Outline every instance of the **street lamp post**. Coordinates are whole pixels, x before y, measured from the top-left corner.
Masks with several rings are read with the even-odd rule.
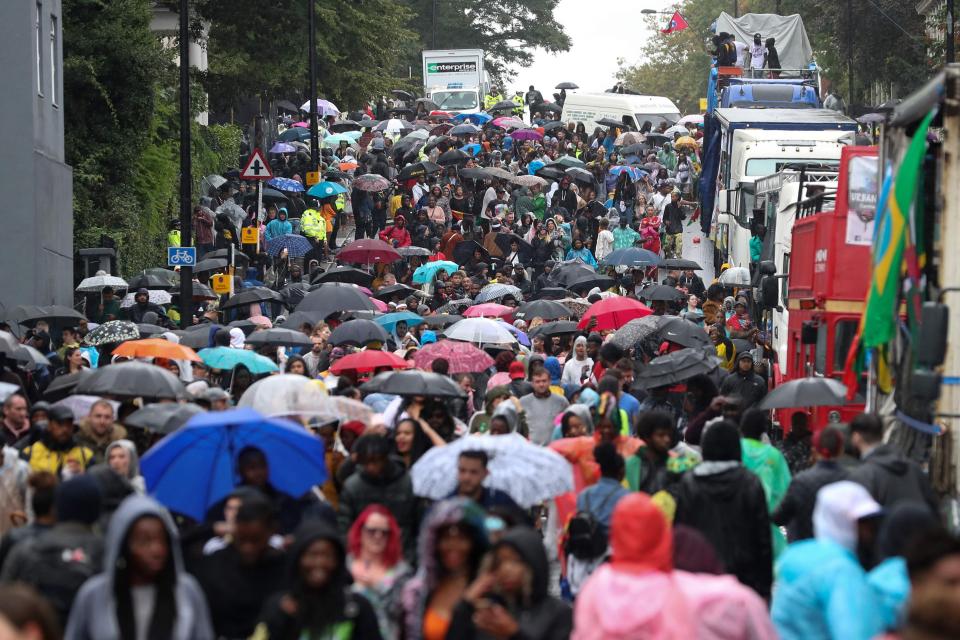
[[[315,0],[307,0],[308,6],[308,54],[309,76],[310,124],[311,158],[311,166],[310,170],[314,172],[319,171],[319,131],[317,107],[316,29]]]
[[[946,25],[945,29],[946,47],[946,63],[953,63],[955,56],[954,33],[954,0],[946,0]]]
[[[191,225],[192,221],[192,183],[190,95],[189,22],[189,0],[179,0],[179,42],[180,122],[180,206],[181,246],[187,247],[192,245]],[[185,329],[192,324],[193,291],[192,282],[192,266],[181,266],[180,275],[180,297],[181,327]]]

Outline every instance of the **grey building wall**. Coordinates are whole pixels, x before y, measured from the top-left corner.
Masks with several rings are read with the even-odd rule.
[[[19,304],[73,304],[73,242],[72,169],[64,161],[63,78],[61,0],[2,0],[0,6],[0,119],[0,226],[4,231],[0,241],[0,313],[7,313]]]

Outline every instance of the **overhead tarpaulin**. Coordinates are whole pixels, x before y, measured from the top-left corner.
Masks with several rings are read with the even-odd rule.
[[[735,39],[746,44],[752,44],[755,33],[760,33],[764,42],[771,37],[775,38],[775,44],[782,69],[805,69],[813,59],[813,52],[800,15],[781,16],[776,14],[746,14],[738,19],[722,11],[716,22],[716,33],[725,32],[734,35]]]

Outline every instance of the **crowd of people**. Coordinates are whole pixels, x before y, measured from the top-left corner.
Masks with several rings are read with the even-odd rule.
[[[227,180],[203,196],[195,211],[193,237],[200,254],[193,300],[179,301],[176,273],[159,268],[94,289],[87,287],[84,311],[22,308],[0,330],[3,460],[0,470],[0,637],[85,639],[223,639],[699,638],[947,638],[960,636],[956,589],[960,581],[960,543],[943,525],[937,500],[921,467],[884,440],[884,422],[864,413],[845,425],[813,424],[803,407],[778,426],[763,402],[772,384],[764,360],[770,352],[752,318],[750,284],[704,283],[698,264],[683,260],[682,225],[693,220],[699,135],[696,124],[645,126],[638,132],[560,124],[547,102],[538,106],[529,124],[484,116],[464,135],[445,113],[398,125],[328,118],[329,137],[350,129],[360,134],[324,149],[324,182],[307,187],[298,152],[274,155],[275,189],[260,212],[251,186]],[[193,429],[252,419],[235,406],[286,418],[257,428],[296,432],[318,446],[320,473],[308,491],[286,491],[283,456],[265,442],[227,449],[210,467],[225,466],[228,486],[191,513],[180,494],[206,491],[207,469],[192,468],[178,495],[160,489],[175,443]],[[502,437],[512,450],[548,465],[554,477],[531,477],[503,462]],[[207,288],[207,275],[237,267],[232,295],[219,297]],[[261,230],[254,244],[243,244],[245,226]],[[450,466],[428,477],[446,451]],[[337,238],[352,223],[353,242]]]

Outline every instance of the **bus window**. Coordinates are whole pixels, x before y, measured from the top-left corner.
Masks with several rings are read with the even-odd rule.
[[[782,261],[782,269],[779,274],[785,276],[779,280],[781,280],[781,297],[783,306],[788,307],[789,276],[790,262],[790,253],[784,253]]]
[[[814,372],[818,375],[825,375],[827,356],[827,329],[826,324],[821,322],[818,327],[817,336],[817,341],[815,349]]]
[[[856,335],[858,326],[858,320],[854,319],[843,319],[836,321],[834,328],[834,342],[833,351],[834,355],[833,372],[842,372],[845,367],[846,358],[852,343]]]

